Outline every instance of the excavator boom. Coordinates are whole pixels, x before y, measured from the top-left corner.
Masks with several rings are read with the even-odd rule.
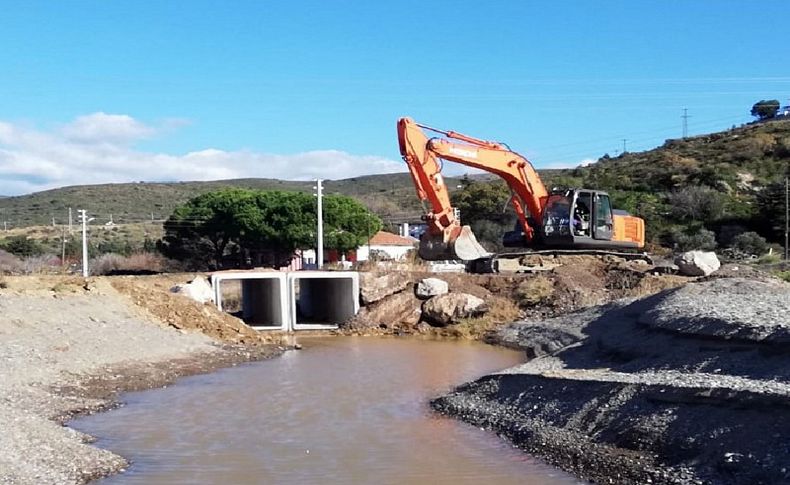
[[[534,229],[528,222],[527,213],[539,218],[548,195],[545,187],[529,161],[509,149],[503,144],[479,139],[451,131],[443,131],[419,124],[409,118],[401,118],[397,123],[400,152],[409,169],[419,198],[429,203],[431,208],[424,217],[428,227],[421,240],[420,254],[425,260],[452,259],[473,260],[488,256],[488,252],[479,244],[468,226],[461,226],[455,215],[446,186],[442,177],[440,159],[451,161],[497,174],[507,182],[514,194],[511,201],[528,238],[534,238]],[[423,130],[433,131],[444,136],[443,138],[428,138]]]
[[[423,216],[428,226],[420,241],[419,255],[426,260],[458,259],[468,261],[483,258],[490,254],[480,245],[469,227],[460,225],[452,206],[447,188],[441,173],[441,165],[436,154],[429,149],[429,141],[418,124],[407,118],[403,118],[398,121],[398,135],[401,154],[408,167],[419,198],[430,203],[431,210]]]

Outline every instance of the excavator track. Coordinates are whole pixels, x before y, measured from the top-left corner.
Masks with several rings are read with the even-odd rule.
[[[570,249],[549,249],[545,250],[535,250],[515,252],[500,253],[468,262],[468,271],[474,273],[527,273],[545,271],[549,271],[564,264],[558,261],[558,257],[565,256],[591,256],[601,258],[611,257],[618,258],[628,261],[643,261],[649,265],[653,264],[652,258],[646,253],[604,250]]]

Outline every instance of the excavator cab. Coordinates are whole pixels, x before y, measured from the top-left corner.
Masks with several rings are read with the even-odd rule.
[[[548,197],[544,211],[541,232],[541,241],[543,245],[554,247],[601,248],[618,245],[613,239],[614,223],[614,218],[609,196],[606,192],[588,189],[573,189],[558,193],[554,192]]]

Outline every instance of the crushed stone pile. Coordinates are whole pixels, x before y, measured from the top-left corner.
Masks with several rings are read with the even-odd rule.
[[[719,278],[692,283],[642,299],[621,301],[554,318],[513,323],[488,336],[489,341],[525,350],[533,359],[524,364],[465,385],[433,402],[435,409],[501,433],[522,448],[584,478],[603,483],[790,483],[790,364],[790,350],[785,333],[790,324],[790,285],[777,281],[758,281],[741,278]]]

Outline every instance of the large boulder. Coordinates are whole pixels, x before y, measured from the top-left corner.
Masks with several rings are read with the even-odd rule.
[[[707,276],[719,269],[721,265],[719,260],[714,252],[702,251],[696,250],[686,252],[680,255],[675,259],[675,263],[678,267],[680,274],[688,276]]]
[[[475,296],[464,293],[449,293],[447,294],[434,297],[424,302],[422,306],[422,314],[423,318],[433,325],[442,327],[453,324],[459,323],[461,319],[483,315],[489,310],[484,300]]]
[[[436,296],[447,294],[449,291],[449,286],[446,281],[436,278],[425,278],[418,282],[415,292],[418,298],[427,299]]]
[[[211,285],[205,277],[198,277],[187,283],[177,285],[170,289],[173,293],[177,293],[192,299],[200,303],[213,302],[214,300],[214,292]]]
[[[375,273],[364,272],[360,274],[360,297],[363,305],[369,305],[389,296],[402,291],[409,285],[410,279],[408,275],[404,273],[393,272],[382,275]]]
[[[364,308],[360,312],[347,327],[354,330],[363,330],[367,328],[392,329],[410,329],[419,322],[421,315],[421,301],[411,292],[404,291],[391,296]]]

